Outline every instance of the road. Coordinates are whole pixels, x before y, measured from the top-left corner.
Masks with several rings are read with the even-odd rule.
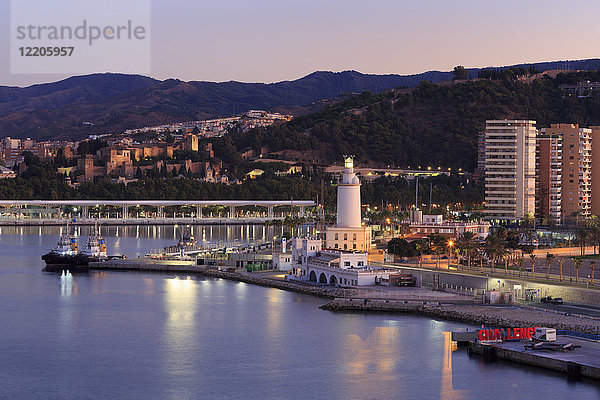
[[[528,305],[540,308],[544,308],[549,310],[553,310],[571,314],[576,314],[587,315],[596,317],[600,317],[600,307],[598,307],[587,305],[583,305],[572,303],[567,303],[560,305],[550,303],[532,302],[519,302],[522,304]]]
[[[473,263],[469,269],[464,265],[458,266],[454,257],[449,267],[447,258],[439,260],[439,268],[436,268],[436,262],[429,260],[422,262],[421,267],[427,269],[438,269],[444,271],[457,271],[471,273],[478,275],[485,274],[490,276],[520,278],[534,278],[541,282],[547,281],[548,271],[548,267],[544,256],[535,259],[535,269],[533,272],[531,259],[526,257],[522,266],[521,273],[519,276],[518,267],[513,263],[509,263],[508,268],[508,275],[505,274],[505,264],[497,265],[494,270],[494,275],[491,274],[491,267],[484,267],[482,274],[480,265]],[[561,273],[560,260],[562,260],[562,283],[577,284],[578,287],[600,288],[600,259],[585,259],[577,272],[571,257],[556,257],[551,265],[549,283],[557,283],[561,282]],[[415,262],[399,263],[415,267]],[[595,260],[593,279],[592,278],[591,265]]]

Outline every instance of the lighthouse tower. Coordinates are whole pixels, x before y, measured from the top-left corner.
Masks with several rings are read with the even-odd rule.
[[[357,228],[361,227],[361,211],[360,188],[359,178],[355,175],[353,165],[353,158],[346,156],[344,160],[344,168],[342,176],[342,182],[338,184],[337,211],[337,221],[336,226],[342,228]]]
[[[371,228],[363,226],[361,215],[360,182],[354,172],[353,157],[344,157],[344,168],[342,174],[342,181],[338,184],[337,195],[337,221],[335,226],[326,228],[326,248],[353,251],[366,252],[370,250],[371,246]]]

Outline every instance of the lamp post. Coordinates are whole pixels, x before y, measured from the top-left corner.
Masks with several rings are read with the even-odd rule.
[[[452,248],[454,244],[452,240],[449,240],[448,245],[449,250],[448,253],[448,270],[450,270],[450,263],[452,252]]]

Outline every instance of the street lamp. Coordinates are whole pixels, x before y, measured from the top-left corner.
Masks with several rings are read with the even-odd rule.
[[[448,245],[449,249],[448,260],[448,270],[450,270],[450,263],[452,252],[452,248],[454,244],[452,240],[449,240]]]

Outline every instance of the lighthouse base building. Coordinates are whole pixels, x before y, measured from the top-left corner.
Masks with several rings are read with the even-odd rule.
[[[338,185],[337,214],[337,221],[335,226],[326,228],[325,248],[322,240],[311,238],[296,238],[292,240],[292,264],[293,274],[288,278],[335,286],[355,286],[372,285],[385,281],[389,281],[389,276],[396,272],[377,267],[368,265],[368,252],[371,248],[371,229],[362,225],[360,193],[360,183],[353,170],[353,161],[352,157],[346,157],[342,180]]]

